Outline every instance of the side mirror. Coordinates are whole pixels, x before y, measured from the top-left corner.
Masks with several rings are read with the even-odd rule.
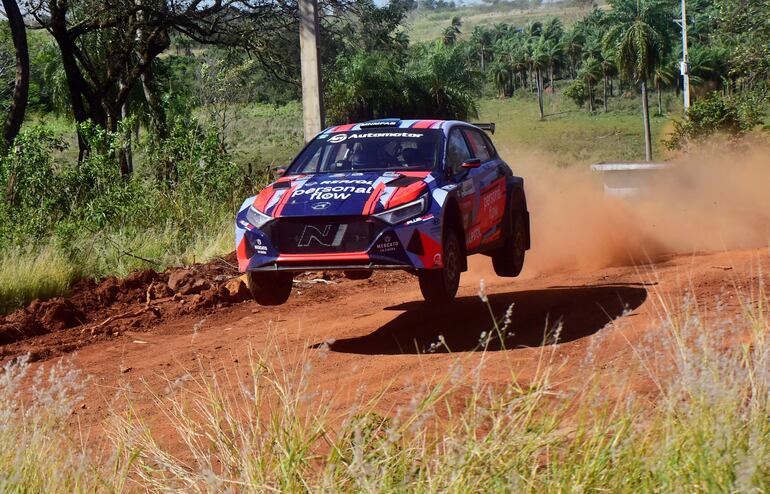
[[[469,169],[478,168],[481,164],[481,160],[478,158],[473,158],[465,161],[461,166],[463,168]]]
[[[287,169],[283,167],[277,167],[272,169],[276,177],[281,177],[286,174]]]

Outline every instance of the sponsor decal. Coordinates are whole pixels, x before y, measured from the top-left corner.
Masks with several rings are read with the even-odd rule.
[[[366,132],[368,133],[350,134],[336,134],[327,139],[329,143],[340,143],[349,140],[397,137],[406,138],[422,138],[427,134],[408,132]]]
[[[346,200],[354,194],[364,194],[368,195],[372,194],[373,190],[372,186],[374,182],[370,180],[358,179],[342,179],[340,180],[324,180],[319,183],[314,183],[312,187],[303,187],[296,190],[293,195],[293,199],[302,196],[309,196],[308,201],[325,200]]]
[[[254,226],[244,220],[239,220],[239,224],[245,229],[249,231],[253,231],[254,230]]]
[[[268,248],[267,246],[263,244],[263,242],[261,238],[258,237],[253,240],[252,246],[254,250],[257,254],[266,255],[268,252]]]
[[[391,235],[385,235],[380,243],[376,244],[375,248],[381,252],[392,252],[396,251],[396,250],[399,245],[397,238],[395,241]]]
[[[337,247],[341,245],[346,230],[348,226],[347,224],[337,225],[328,224],[321,227],[310,225],[305,225],[302,234],[298,243],[298,247],[308,247],[316,243],[319,245],[327,247]]]
[[[370,133],[356,134],[352,134],[347,137],[350,139],[361,139],[378,138],[393,137],[416,138],[423,138],[426,134],[421,133],[399,132],[368,132]]]
[[[442,258],[441,253],[436,253],[433,258],[433,262],[435,267],[439,267],[442,266]]]
[[[482,195],[481,206],[481,218],[482,226],[484,230],[492,226],[503,216],[503,212],[505,200],[505,191],[504,182],[501,180],[499,184],[493,185],[490,190]]]
[[[415,218],[406,222],[405,224],[408,225],[424,222],[435,218],[433,214],[428,214],[426,215],[421,217]]]
[[[374,122],[368,122],[359,124],[360,128],[379,127],[396,127],[401,123],[398,121],[376,121]]]
[[[319,202],[312,205],[311,208],[312,209],[317,211],[322,210],[328,209],[331,205],[331,203],[327,202]]]

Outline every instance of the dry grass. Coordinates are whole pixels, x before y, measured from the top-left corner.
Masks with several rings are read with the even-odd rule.
[[[513,375],[505,389],[492,392],[479,380],[457,368],[387,417],[377,413],[380,397],[357,405],[340,417],[331,413],[329,397],[315,393],[308,362],[302,368],[288,368],[271,351],[253,355],[249,377],[207,371],[184,376],[153,396],[180,444],[173,453],[157,441],[155,430],[130,406],[114,410],[108,428],[112,450],[92,463],[83,450],[69,439],[61,422],[77,404],[78,379],[61,370],[25,402],[18,388],[25,365],[6,368],[0,388],[1,407],[0,492],[119,491],[124,489],[157,492],[480,492],[767,492],[770,487],[770,355],[766,298],[762,291],[742,295],[745,311],[739,316],[705,312],[693,301],[660,300],[662,338],[634,350],[637,364],[646,369],[658,390],[654,405],[629,391],[622,382],[608,382],[587,370],[582,389],[571,391],[554,382],[553,346],[543,348],[536,378],[522,385]],[[467,382],[477,382],[461,406],[448,407],[448,397]],[[609,401],[602,392],[609,387],[626,390]]]

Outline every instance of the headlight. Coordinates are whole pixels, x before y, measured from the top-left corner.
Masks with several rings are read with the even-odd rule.
[[[374,215],[376,217],[392,225],[398,224],[423,214],[427,211],[429,204],[429,195],[426,194],[414,201],[394,208]]]
[[[265,214],[259,211],[252,206],[250,206],[247,213],[246,218],[249,223],[257,228],[260,228],[273,219],[272,217]]]

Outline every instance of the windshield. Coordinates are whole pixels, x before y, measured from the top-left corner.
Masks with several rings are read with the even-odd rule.
[[[407,129],[391,129],[384,131],[368,130],[343,132],[319,136],[297,157],[288,170],[289,174],[379,171],[426,171],[434,169],[441,130]]]

